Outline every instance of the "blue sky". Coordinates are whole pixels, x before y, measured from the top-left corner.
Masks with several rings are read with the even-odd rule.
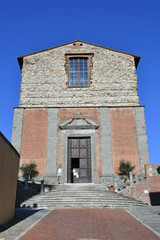
[[[1,0],[0,3],[0,87],[0,130],[10,141],[11,137],[13,117],[13,107],[19,104],[21,73],[17,60],[17,56],[44,49],[68,42],[76,40],[78,35],[80,40],[89,42],[142,56],[137,70],[138,80],[138,88],[141,105],[145,105],[145,112],[150,158],[150,163],[160,163],[160,109],[159,105],[160,101],[160,0],[101,0],[87,0],[75,1],[71,0],[65,1],[43,0]]]

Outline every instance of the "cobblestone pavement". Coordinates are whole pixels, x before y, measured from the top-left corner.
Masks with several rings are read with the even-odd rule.
[[[105,239],[112,240],[159,240],[160,238],[147,228],[138,221],[124,210],[116,209],[62,209],[60,210],[54,210],[51,212],[29,231],[25,235],[20,238],[20,240],[69,240],[75,240],[94,239],[101,240]]]

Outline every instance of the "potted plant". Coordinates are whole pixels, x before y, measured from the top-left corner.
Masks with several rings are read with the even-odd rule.
[[[115,186],[112,185],[108,186],[109,191],[114,191],[114,187]]]
[[[124,181],[125,180],[126,182],[129,178],[129,172],[132,172],[135,167],[134,165],[133,167],[129,161],[126,161],[126,162],[122,159],[120,162],[119,171],[121,175],[125,175]]]
[[[22,164],[20,168],[20,169],[22,173],[24,178],[25,178],[25,175],[28,175],[28,181],[33,182],[33,177],[37,176],[39,173],[37,169],[37,165],[36,163],[32,161],[33,162]]]

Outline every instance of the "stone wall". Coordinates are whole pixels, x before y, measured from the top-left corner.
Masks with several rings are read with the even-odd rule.
[[[160,178],[160,164],[145,164],[145,175],[148,176],[159,176]]]
[[[10,143],[4,136],[0,131],[0,225],[3,225],[14,217],[15,209],[16,192],[17,184],[18,173],[19,163],[19,157],[20,157],[18,153],[15,149]]]
[[[35,106],[42,107],[67,107],[110,106],[128,106],[139,105],[139,100],[137,88],[137,79],[134,55],[123,53],[83,42],[77,41],[76,43],[72,43],[29,55],[23,57],[22,80],[21,86],[20,101],[19,103],[20,107],[31,107]],[[89,87],[77,88],[69,88],[67,84],[68,78],[65,67],[66,61],[64,56],[68,53],[94,53],[92,60],[94,65],[91,69],[91,82]]]

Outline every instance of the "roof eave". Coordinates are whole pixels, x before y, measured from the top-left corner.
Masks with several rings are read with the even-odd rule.
[[[141,56],[136,56],[134,57],[135,63],[136,68],[137,70],[138,63],[139,65],[140,57]]]

